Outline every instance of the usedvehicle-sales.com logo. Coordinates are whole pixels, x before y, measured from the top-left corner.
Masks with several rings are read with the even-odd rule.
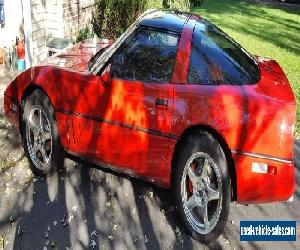
[[[240,241],[296,241],[296,221],[240,221]]]

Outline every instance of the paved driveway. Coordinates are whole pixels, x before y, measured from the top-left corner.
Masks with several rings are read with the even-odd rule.
[[[22,150],[19,136],[3,118],[3,91],[6,84],[0,79],[0,169],[4,170],[0,173],[0,246],[3,241],[6,249],[85,249],[94,247],[96,249],[195,249],[205,249],[209,247],[196,242],[182,230],[172,206],[170,193],[166,191],[140,181],[98,169],[90,165],[66,159],[65,164],[65,171],[47,179],[34,179],[28,168],[28,163]],[[284,220],[297,220],[299,228],[300,215],[300,142],[296,141],[294,148],[295,154],[297,189],[295,193],[295,199],[293,203],[281,203],[245,206],[232,203],[229,220],[223,233],[216,243],[210,246],[214,249],[257,249],[276,246],[282,249],[300,249],[299,232],[297,242],[271,243],[239,243],[239,221],[256,219],[271,220],[277,219]],[[5,82],[11,79],[14,74],[6,75]]]

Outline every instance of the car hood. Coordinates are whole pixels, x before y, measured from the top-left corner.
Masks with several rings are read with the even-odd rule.
[[[99,42],[93,42],[93,39],[88,39],[77,44],[63,52],[61,52],[49,57],[38,64],[38,66],[55,66],[69,69],[81,72],[88,71],[88,63],[93,55],[95,55],[99,50],[108,46],[112,43],[108,39],[103,39]]]

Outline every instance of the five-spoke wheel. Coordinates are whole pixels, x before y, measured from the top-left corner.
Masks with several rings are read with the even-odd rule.
[[[206,233],[210,232],[218,221],[222,207],[221,204],[222,200],[221,191],[222,184],[219,171],[215,163],[208,154],[201,152],[196,153],[193,153],[186,163],[181,184],[182,200],[184,208],[184,211],[188,220],[193,228],[200,233]]]
[[[205,242],[212,242],[218,237],[223,230],[228,217],[230,200],[230,180],[226,158],[223,149],[215,138],[209,133],[205,131],[196,130],[191,132],[182,139],[176,151],[176,154],[173,160],[174,175],[173,176],[172,186],[175,200],[175,205],[180,218],[184,225],[188,233],[192,235],[195,239]]]
[[[51,132],[50,123],[45,113],[40,106],[37,105],[33,106],[32,105],[29,115],[26,128],[27,144],[28,150],[32,159],[32,160],[39,169],[44,170],[46,165],[51,159],[52,145],[52,139]]]
[[[22,131],[25,151],[30,161],[30,165],[33,172],[38,175],[45,175],[63,166],[64,152],[60,142],[56,121],[54,115],[54,110],[49,99],[42,90],[36,89],[30,95],[23,99],[22,104],[23,111],[22,118]]]

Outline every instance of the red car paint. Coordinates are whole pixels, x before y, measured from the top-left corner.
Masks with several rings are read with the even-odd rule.
[[[67,53],[51,58],[40,66],[27,70],[9,85],[5,92],[5,113],[9,120],[18,128],[20,105],[25,91],[36,85],[47,93],[55,110],[55,115],[62,145],[67,152],[133,175],[145,178],[167,188],[170,188],[172,158],[176,144],[185,131],[194,126],[200,126],[213,132],[221,140],[228,151],[228,159],[233,161],[232,169],[236,176],[232,180],[237,192],[237,201],[244,203],[268,202],[286,200],[293,194],[295,187],[293,153],[293,132],[296,106],[294,96],[286,76],[276,62],[258,57],[261,79],[257,84],[241,86],[220,85],[216,86],[186,84],[192,36],[195,18],[191,18],[183,27],[171,82],[159,84],[127,81],[114,79],[108,84],[106,71],[100,76],[90,74],[87,68],[88,61],[95,52],[95,48],[80,44]],[[252,162],[268,163],[268,173],[253,173]],[[167,107],[155,106],[155,97],[167,100]],[[12,110],[15,104],[19,110]]]

